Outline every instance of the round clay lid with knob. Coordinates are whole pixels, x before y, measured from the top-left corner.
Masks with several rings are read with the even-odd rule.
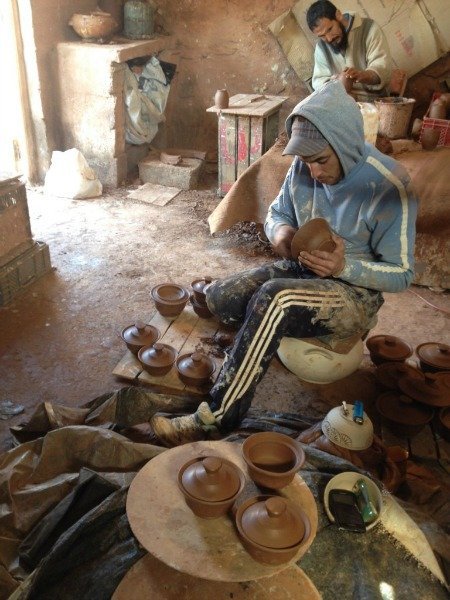
[[[304,537],[305,531],[305,525],[300,515],[290,501],[280,496],[271,496],[249,505],[242,515],[241,520],[241,527],[247,537],[255,543],[265,547],[275,549],[288,548],[300,543]]]
[[[410,345],[398,337],[386,335],[376,335],[367,340],[366,344],[370,352],[381,358],[388,360],[403,360],[412,355],[413,351]]]
[[[122,338],[127,342],[133,345],[139,345],[143,346],[148,345],[152,345],[159,337],[159,331],[154,327],[152,325],[146,324],[143,321],[137,320],[134,325],[129,326],[122,331]]]
[[[450,374],[443,372],[441,373],[426,373],[422,379],[408,377],[402,377],[399,381],[399,386],[400,390],[415,400],[433,406],[450,406]]]
[[[208,378],[214,371],[215,365],[211,359],[207,355],[200,352],[195,352],[180,358],[177,365],[179,371],[185,376],[194,379],[201,379]]]
[[[238,470],[231,462],[216,456],[211,456],[207,457],[202,457],[197,460],[192,462],[186,467],[182,467],[182,475],[181,480],[183,487],[190,495],[199,500],[211,502],[217,502],[229,499],[239,491],[241,485],[241,481]]]
[[[377,402],[377,406],[382,415],[395,422],[408,425],[420,425],[428,423],[433,414],[431,407],[415,402],[411,397],[394,392],[387,392],[378,397]]]
[[[206,285],[212,282],[212,277],[208,276],[204,276],[202,279],[198,279],[194,280],[191,284],[192,289],[198,293],[202,293]]]
[[[139,358],[143,363],[152,367],[166,367],[173,364],[176,356],[176,351],[173,347],[166,344],[158,343],[154,343],[153,346],[145,348],[140,352]]]
[[[427,364],[431,365],[433,367],[444,370],[450,370],[450,346],[442,343],[432,342],[420,344],[416,349],[416,353],[420,360]]]

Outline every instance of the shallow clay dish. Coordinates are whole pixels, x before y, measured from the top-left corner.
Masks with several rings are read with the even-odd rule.
[[[409,397],[396,392],[386,392],[378,397],[376,401],[376,407],[382,418],[386,426],[398,436],[412,437],[417,434],[432,420],[434,413],[433,409],[429,406],[416,402]]]
[[[124,328],[121,333],[121,337],[130,351],[137,356],[140,349],[145,346],[151,345],[159,339],[160,335],[159,330],[155,327],[138,320],[135,324]]]
[[[176,349],[169,345],[160,343],[156,343],[151,346],[146,346],[141,348],[138,353],[138,358],[146,372],[153,376],[162,376],[166,374],[171,370],[177,355]]]
[[[366,340],[366,345],[369,351],[372,362],[377,365],[387,362],[403,362],[412,355],[413,351],[410,345],[398,337],[386,335],[377,335],[371,337]]]
[[[353,420],[353,405],[347,403],[346,406],[342,405],[334,408],[329,411],[322,422],[322,431],[329,440],[338,446],[353,450],[363,450],[368,448],[372,445],[373,439],[373,425],[367,414],[363,412],[363,423],[358,423]]]
[[[176,316],[182,312],[189,299],[189,293],[183,286],[171,283],[163,283],[153,287],[151,291],[151,295],[155,303],[155,305],[159,313],[164,316]]]
[[[216,456],[201,457],[190,460],[181,467],[178,476],[178,485],[185,498],[186,503],[197,516],[208,519],[217,518],[226,514],[242,491],[245,484],[245,477],[241,470],[232,462],[224,458]]]
[[[210,378],[216,367],[214,361],[206,354],[199,352],[190,353],[181,355],[176,361],[176,367],[180,378],[186,385],[195,386],[203,386],[210,383]]]
[[[421,371],[409,364],[402,362],[385,362],[377,366],[376,372],[376,376],[381,385],[388,390],[399,390],[399,382],[400,378],[408,377],[418,379],[423,379],[423,375]]]
[[[296,555],[300,547],[307,542],[311,534],[311,525],[308,517],[299,505],[286,498],[279,496],[257,496],[248,499],[239,506],[236,512],[235,521],[239,536],[244,547],[255,560],[263,564],[276,565],[288,562]]]
[[[416,353],[419,359],[421,368],[424,372],[431,372],[450,371],[450,347],[449,345],[437,342],[428,342],[419,345],[416,349]]]
[[[316,218],[310,220],[297,230],[291,242],[291,252],[294,259],[297,259],[299,255],[302,251],[312,252],[314,250],[319,250],[329,252],[333,252],[336,246],[332,238],[332,232],[326,220],[321,218]]]
[[[399,380],[399,387],[402,392],[413,399],[417,401],[431,406],[440,407],[450,406],[450,374],[443,373],[426,373],[422,379],[413,378],[408,376],[404,377]]]
[[[250,435],[243,443],[242,452],[251,478],[257,485],[272,489],[280,489],[290,484],[305,461],[305,454],[299,443],[286,435],[274,432],[261,432]]]

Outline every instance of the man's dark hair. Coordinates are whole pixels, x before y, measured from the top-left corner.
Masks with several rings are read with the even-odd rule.
[[[317,23],[320,19],[325,18],[335,21],[337,8],[333,3],[328,0],[318,0],[311,5],[308,10],[306,14],[306,18],[308,26],[311,31],[317,26]]]

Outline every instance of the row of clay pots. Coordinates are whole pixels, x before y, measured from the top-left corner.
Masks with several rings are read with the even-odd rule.
[[[381,334],[368,338],[366,344],[369,351],[372,362],[376,365],[388,362],[403,362],[413,355],[414,350],[408,343],[400,338],[393,336]],[[415,352],[419,359],[420,363],[420,368],[425,372],[433,372],[450,371],[450,346],[440,342],[427,342],[421,344],[416,347]]]
[[[264,564],[278,565],[290,561],[308,540],[311,534],[311,524],[304,510],[288,498],[272,494],[253,496],[238,504],[237,500],[244,490],[246,478],[240,469],[232,462],[219,456],[200,456],[186,462],[178,472],[178,485],[188,506],[200,518],[213,519],[227,515],[230,509],[242,544],[254,559]],[[300,444],[282,433],[264,432],[251,435],[243,443],[243,456],[251,479],[261,486],[277,490],[289,484],[303,464],[305,456]]]

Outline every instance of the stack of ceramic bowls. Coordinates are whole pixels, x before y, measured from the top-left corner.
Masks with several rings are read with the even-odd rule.
[[[203,278],[192,281],[191,285],[193,292],[190,298],[191,303],[196,314],[201,318],[207,319],[213,316],[208,307],[206,303],[206,298],[205,287],[212,282],[212,278],[208,276],[203,277]]]
[[[309,540],[311,536],[311,523],[305,511],[288,497],[280,496],[275,493],[252,496],[238,504],[237,500],[243,491],[246,479],[240,469],[230,461],[217,456],[201,456],[185,463],[178,472],[178,484],[187,504],[196,515],[203,518],[211,519],[223,516],[233,509],[235,525],[242,544],[254,559],[264,564],[276,565],[285,563],[292,559]],[[283,434],[268,432],[252,434],[243,443],[243,456],[247,466],[249,477],[258,485],[266,489],[278,490],[290,484],[303,463],[305,456],[299,443]]]

